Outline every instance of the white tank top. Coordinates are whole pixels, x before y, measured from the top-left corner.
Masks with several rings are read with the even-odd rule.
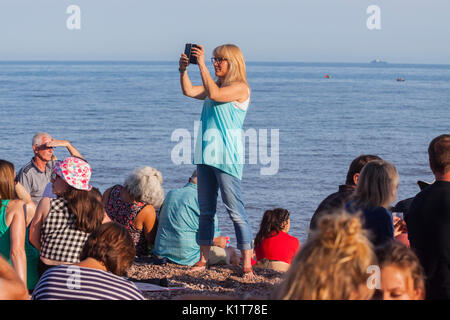
[[[248,99],[241,103],[236,100],[231,102],[233,106],[244,111],[246,111],[248,108],[250,101],[250,89],[248,89]]]

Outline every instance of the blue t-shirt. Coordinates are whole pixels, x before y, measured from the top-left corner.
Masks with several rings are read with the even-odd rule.
[[[184,187],[169,191],[161,207],[157,233],[154,246],[153,253],[161,257],[165,257],[178,264],[191,266],[200,260],[200,247],[198,243],[199,220],[200,212],[197,193],[197,185],[192,183],[187,183]],[[215,233],[214,238],[220,235],[218,224],[217,215],[214,219]]]
[[[362,210],[362,219],[364,229],[369,230],[371,234],[370,239],[375,246],[382,245],[389,241],[394,239],[394,230],[392,214],[385,208],[380,206],[373,208],[355,208],[353,202],[348,202],[346,206],[347,211],[351,213],[355,213],[359,210]]]

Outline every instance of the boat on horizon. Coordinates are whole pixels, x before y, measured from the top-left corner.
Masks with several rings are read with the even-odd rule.
[[[387,62],[380,59],[381,58],[377,58],[373,60],[369,63],[374,64],[387,64]]]

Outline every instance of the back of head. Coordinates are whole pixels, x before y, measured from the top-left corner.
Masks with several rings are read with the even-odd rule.
[[[424,270],[417,256],[411,249],[396,241],[393,240],[388,242],[383,246],[377,248],[376,252],[379,265],[381,269],[388,266],[396,267],[410,274],[412,279],[412,290],[419,290],[422,294],[422,298],[424,298],[425,290],[425,275]]]
[[[222,85],[231,83],[236,82],[244,82],[246,85],[247,83],[246,69],[244,57],[241,50],[236,45],[230,44],[225,44],[214,48],[213,55],[217,57],[222,57],[228,60],[229,70]]]
[[[152,205],[156,207],[160,207],[163,201],[164,197],[164,190],[162,186],[163,180],[161,172],[151,167],[148,166],[140,168],[136,168],[125,180],[124,185],[128,191],[130,195],[134,200],[144,202]]]
[[[361,172],[362,168],[369,162],[375,160],[382,160],[381,158],[375,155],[360,155],[352,161],[349,167],[348,172],[346,178],[346,184],[349,185],[355,185],[354,180],[354,175]]]
[[[95,259],[103,263],[108,271],[121,277],[132,263],[136,253],[133,241],[129,232],[124,226],[114,222],[110,222],[102,225],[93,232],[92,232],[87,240],[80,256],[80,261],[90,257]]]
[[[2,200],[15,199],[15,184],[14,186],[15,172],[14,166],[11,162],[4,160],[0,160],[0,199]],[[1,203],[0,206],[1,208]]]
[[[362,228],[358,215],[350,215],[344,211],[337,211],[332,214],[323,216],[318,223],[318,228],[313,232],[304,246],[294,259],[286,275],[285,279],[276,290],[274,298],[279,299],[322,300],[368,299],[373,293],[366,286],[369,275],[367,271],[368,267],[376,262],[375,256],[371,244]]]
[[[361,172],[356,189],[353,195],[353,199],[357,207],[366,208],[373,208],[384,205],[391,199],[396,188],[396,183],[398,183],[398,174],[394,165],[384,160],[373,160],[365,165]]]
[[[450,172],[450,134],[443,134],[433,139],[429,145],[428,151],[430,167],[433,173],[444,174]]]
[[[75,215],[77,227],[81,230],[87,233],[91,233],[101,225],[104,215],[104,207],[96,191],[91,189],[90,191],[84,190],[79,190],[69,186],[67,191],[63,195],[67,202],[69,210]]]
[[[261,221],[259,230],[255,238],[254,245],[256,248],[260,245],[263,239],[270,236],[274,234],[278,234],[282,230],[286,223],[289,218],[290,214],[288,210],[280,208],[278,208],[271,210],[266,210]]]

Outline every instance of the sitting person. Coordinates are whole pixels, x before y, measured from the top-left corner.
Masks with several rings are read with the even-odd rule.
[[[381,160],[381,158],[375,155],[360,155],[352,161],[347,172],[346,181],[344,185],[339,185],[338,191],[330,195],[321,202],[316,210],[313,215],[310,222],[310,230],[314,230],[316,227],[318,219],[324,214],[331,212],[337,209],[343,208],[348,201],[355,190],[358,180],[360,173],[364,166],[369,162],[373,160]]]
[[[33,289],[38,280],[37,266],[39,253],[30,243],[28,237],[29,232],[28,225],[31,219],[34,215],[34,206],[30,197],[20,184],[14,181],[15,173],[14,165],[6,160],[0,160],[0,252],[14,268],[16,272],[26,285],[29,290]],[[32,203],[28,206],[23,200],[17,199],[18,195]]]
[[[394,239],[394,235],[400,234],[403,230],[400,230],[402,224],[397,224],[394,232],[394,223],[392,215],[387,209],[396,198],[399,178],[397,171],[394,165],[384,160],[373,160],[365,165],[360,175],[356,190],[346,208],[349,212],[354,213],[362,210],[363,227],[371,231],[371,239],[375,246],[382,245],[389,240]]]
[[[29,300],[29,295],[27,289],[22,279],[18,275],[7,261],[0,254],[0,300]]]
[[[373,249],[359,218],[344,211],[337,211],[332,214],[325,215],[319,219],[317,226],[301,250],[295,257],[284,279],[276,288],[271,299],[292,300],[357,300],[370,299],[375,291],[366,285],[370,275],[367,271],[369,266],[376,264],[376,257]]]
[[[55,147],[65,147],[73,157],[83,158],[79,151],[67,140],[54,140],[48,133],[40,132],[33,136],[32,145],[34,156],[31,161],[21,168],[18,174],[18,180],[24,187],[30,195],[36,206],[43,197],[44,190],[50,181],[51,172],[56,161],[53,151]]]
[[[419,260],[412,250],[401,244],[395,241],[390,241],[383,247],[377,249],[378,262],[381,269],[381,291],[383,300],[423,300],[425,296],[425,274]]]
[[[30,241],[40,252],[40,258],[38,264],[39,277],[48,269],[57,265],[78,263],[80,254],[85,242],[90,234],[101,225],[104,211],[103,204],[99,202],[89,183],[91,175],[91,169],[88,163],[82,159],[74,157],[70,157],[56,163],[52,173],[53,192],[58,195],[58,199],[43,198],[40,202],[36,211],[36,216],[32,223],[30,230]]]
[[[134,283],[123,278],[125,272],[131,265],[135,256],[134,242],[126,228],[114,222],[102,224],[98,229],[91,233],[84,246],[80,256],[80,262],[73,265],[61,265],[45,272],[39,281],[33,293],[32,300],[49,300],[53,299],[64,300],[144,300],[143,296]]]
[[[169,259],[170,261],[178,264],[192,266],[200,259],[200,247],[198,243],[199,221],[199,217],[200,213],[197,194],[197,172],[194,171],[187,184],[181,188],[169,191],[161,207],[157,234],[153,251],[155,255]],[[239,264],[239,256],[235,250],[231,247],[226,247],[226,237],[220,236],[217,217],[215,217],[215,231],[214,246],[211,246],[208,265],[221,264]]]
[[[161,172],[149,166],[135,169],[126,179],[123,186],[116,185],[106,190],[103,195],[103,203],[107,214],[111,220],[125,226],[132,236],[136,249],[136,256],[146,256],[149,252],[149,247],[153,246],[157,228],[157,215],[154,207],[160,207],[164,198],[164,191],[162,185],[163,180]]]
[[[255,267],[261,266],[280,271],[287,271],[293,258],[300,248],[300,244],[298,239],[288,234],[290,227],[290,214],[288,210],[279,208],[275,208],[277,209],[265,211],[257,234],[254,243],[254,248],[256,259],[256,263]],[[264,258],[269,263],[264,263]]]

